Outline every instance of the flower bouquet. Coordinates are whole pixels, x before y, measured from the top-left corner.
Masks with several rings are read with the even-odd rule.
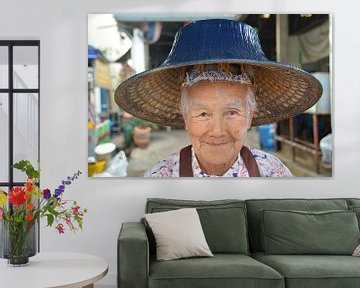
[[[0,187],[0,222],[1,226],[0,253],[0,257],[8,259],[9,265],[26,265],[30,257],[36,255],[36,224],[39,218],[45,218],[49,227],[54,227],[60,235],[65,232],[66,226],[71,231],[82,229],[83,219],[86,209],[82,209],[75,201],[67,201],[63,199],[63,193],[68,185],[77,179],[81,173],[80,171],[76,172],[72,177],[67,177],[53,192],[48,189],[41,190],[38,185],[40,178],[40,168],[35,169],[28,160],[23,160],[13,165],[13,167],[26,173],[28,178],[23,187],[12,187],[7,195]]]

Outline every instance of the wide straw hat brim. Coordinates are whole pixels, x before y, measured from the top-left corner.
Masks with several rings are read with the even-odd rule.
[[[319,81],[309,73],[290,65],[268,60],[262,51],[259,39],[255,29],[248,25],[239,21],[220,19],[211,19],[193,22],[179,30],[175,37],[172,48],[166,60],[157,68],[135,75],[119,85],[115,92],[115,100],[118,105],[127,112],[140,118],[164,125],[180,128],[184,127],[184,122],[179,110],[179,105],[181,94],[181,86],[184,80],[187,69],[199,64],[231,63],[241,66],[251,66],[253,84],[257,107],[252,120],[252,126],[276,122],[291,117],[308,109],[318,101],[322,93],[322,87]]]
[[[277,122],[281,120],[287,119],[304,111],[313,106],[319,99],[322,93],[322,86],[311,74],[290,65],[269,61],[239,61],[238,59],[232,60],[227,59],[225,63],[234,63],[251,65],[254,75],[254,89],[257,108],[252,121],[252,126],[255,126]],[[197,64],[224,63],[223,59],[215,60],[210,61],[189,63],[176,66],[166,67],[161,67],[138,74],[123,82],[115,91],[115,101],[123,110],[139,118],[167,126],[178,128],[184,128],[184,121],[179,109],[181,90],[181,85],[184,79],[186,69]]]

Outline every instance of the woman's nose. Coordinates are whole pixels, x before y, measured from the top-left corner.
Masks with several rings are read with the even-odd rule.
[[[215,136],[220,136],[224,134],[224,130],[225,124],[223,117],[219,116],[214,116],[212,120],[212,124],[210,128],[210,135]]]

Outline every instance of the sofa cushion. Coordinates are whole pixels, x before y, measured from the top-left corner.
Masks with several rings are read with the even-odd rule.
[[[273,268],[285,277],[286,288],[316,288],[320,287],[335,288],[353,288],[360,287],[360,258],[358,257],[338,255],[266,255],[260,252],[251,255],[257,260]]]
[[[357,217],[355,212],[345,210],[339,211],[311,212],[276,210],[262,210],[262,229],[264,249],[267,254],[330,254],[352,255],[359,242],[359,236],[360,236]]]
[[[246,204],[247,208],[249,229],[250,240],[252,251],[262,251],[261,238],[260,228],[261,218],[260,210],[267,209],[291,210],[310,211],[344,210],[348,210],[347,199],[255,199],[253,200],[246,200]]]
[[[355,206],[353,205],[349,207],[350,211],[352,211],[356,212],[356,216],[357,214],[359,229],[360,227],[360,203],[359,206]]]
[[[162,212],[177,209],[189,207],[196,208],[199,216],[205,237],[210,249],[214,253],[231,253],[248,254],[248,245],[246,211],[245,202],[241,200],[226,200],[204,201],[186,200],[164,199],[151,198],[147,200],[146,209],[146,213]],[[153,238],[152,237],[151,233],[149,233],[149,239]]]
[[[226,254],[216,254],[212,258],[201,258],[183,259],[172,261],[159,262],[154,260],[150,261],[149,274],[149,288],[159,288],[163,287],[180,288],[209,288],[214,287],[218,288],[251,287],[263,288],[267,287],[272,288],[281,288],[285,287],[283,278],[278,272],[246,255]]]
[[[190,257],[213,256],[206,241],[201,225],[198,214],[195,208],[186,208],[170,211],[155,213],[145,214],[145,217],[155,236],[157,247],[156,254],[157,260],[162,261]]]
[[[360,206],[360,198],[349,198],[347,199],[348,203],[348,206]]]

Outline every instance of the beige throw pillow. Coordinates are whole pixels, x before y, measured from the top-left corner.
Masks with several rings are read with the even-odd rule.
[[[360,257],[360,243],[355,249],[352,255],[353,256]]]
[[[185,208],[166,212],[145,214],[146,219],[155,236],[156,244],[157,260],[162,261],[190,257],[209,256],[213,256],[206,241],[202,228],[198,214],[195,208]]]

